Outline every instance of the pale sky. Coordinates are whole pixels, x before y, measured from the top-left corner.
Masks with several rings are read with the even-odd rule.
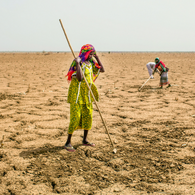
[[[195,51],[195,0],[0,0],[0,52],[7,51],[70,51],[68,44],[66,40],[59,21],[60,18],[69,38],[71,44],[74,51],[79,51],[82,45],[89,43],[93,45],[97,51],[133,51],[140,52],[144,51],[148,52],[157,51]]]

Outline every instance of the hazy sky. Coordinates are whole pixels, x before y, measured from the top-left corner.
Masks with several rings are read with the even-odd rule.
[[[97,51],[195,51],[195,0],[95,0],[6,0],[0,0],[0,51],[70,51],[58,19],[61,19],[69,38],[71,44],[74,51],[79,51],[82,45],[89,43],[93,45]]]

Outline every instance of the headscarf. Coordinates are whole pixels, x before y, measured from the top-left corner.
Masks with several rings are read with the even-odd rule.
[[[88,57],[91,52],[96,52],[94,47],[92,45],[88,44],[87,44],[83,46],[82,47],[80,51],[79,56],[81,58],[82,62],[86,61]]]
[[[83,62],[87,60],[90,53],[92,52],[96,52],[94,47],[90,44],[85,44],[87,45],[82,46],[80,51],[79,56],[81,58],[81,62]],[[67,78],[68,76],[67,80],[70,81],[72,80],[72,75],[75,71],[76,73],[77,68],[76,70],[76,63],[74,59],[66,76]],[[92,59],[90,59],[90,62],[93,64],[99,69],[102,68]]]

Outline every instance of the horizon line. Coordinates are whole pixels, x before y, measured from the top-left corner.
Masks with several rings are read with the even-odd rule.
[[[195,51],[98,51],[96,52],[109,53],[194,53]],[[55,53],[71,53],[71,51],[50,51],[44,50],[42,51],[0,51],[0,53],[46,53],[50,52]],[[74,51],[77,53],[79,53],[79,51]]]

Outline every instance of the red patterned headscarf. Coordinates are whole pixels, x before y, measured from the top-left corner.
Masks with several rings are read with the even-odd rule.
[[[85,44],[87,45],[82,46],[80,51],[79,56],[80,57],[82,62],[86,61],[87,60],[90,53],[92,52],[96,52],[94,47],[90,44]],[[68,77],[68,81],[71,81],[72,77],[72,75],[75,71],[76,73],[76,63],[74,59],[73,61],[68,72],[66,76]],[[90,61],[90,62],[94,64],[98,67],[98,65],[95,61],[94,62],[92,58]]]
[[[89,44],[87,44],[83,46],[82,47],[80,51],[79,56],[81,58],[82,62],[86,61],[87,60],[89,55],[91,52],[95,52],[95,48],[91,45]]]

